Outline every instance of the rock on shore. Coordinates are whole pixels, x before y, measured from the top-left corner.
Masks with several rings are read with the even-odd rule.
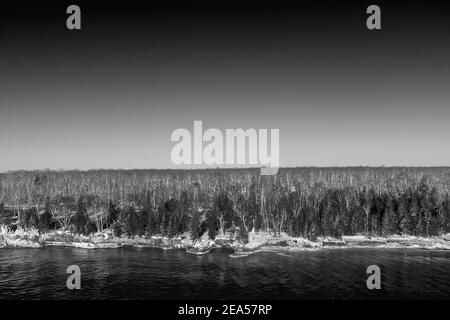
[[[326,249],[359,248],[409,248],[432,249],[450,250],[450,233],[439,237],[427,238],[403,235],[384,237],[369,237],[361,235],[349,236],[344,236],[340,239],[328,238],[318,238],[315,242],[299,237],[291,237],[284,233],[274,235],[267,232],[250,232],[247,243],[241,243],[229,235],[217,236],[215,240],[209,239],[206,232],[198,241],[192,241],[189,233],[173,238],[159,236],[145,237],[117,237],[109,230],[87,236],[60,230],[52,231],[42,234],[33,229],[29,230],[19,229],[13,232],[4,227],[0,227],[0,248],[16,247],[27,248],[39,248],[47,246],[66,246],[89,249],[118,248],[124,246],[147,247],[156,247],[164,249],[185,249],[188,253],[198,255],[205,254],[214,248],[228,248],[233,249],[235,253],[232,257],[243,257],[255,252],[286,251],[302,251]]]

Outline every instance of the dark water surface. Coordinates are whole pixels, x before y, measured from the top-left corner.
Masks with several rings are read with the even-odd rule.
[[[276,253],[260,253],[237,259],[228,257],[229,251],[217,250],[203,256],[188,255],[182,250],[163,250],[155,248],[85,249],[48,247],[41,249],[0,249],[0,299],[265,299],[305,299],[314,298],[333,299],[360,298],[364,299],[379,298],[410,298],[414,299],[429,298],[450,298],[450,251],[433,251],[414,249],[334,249],[310,252],[299,252],[280,255]],[[379,265],[382,273],[382,289],[376,292],[366,289],[366,267],[373,264]],[[81,268],[81,290],[70,290],[66,288],[67,267],[74,264]]]

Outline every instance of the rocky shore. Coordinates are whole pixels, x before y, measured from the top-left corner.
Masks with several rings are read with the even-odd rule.
[[[244,257],[252,253],[276,251],[276,252],[355,248],[411,248],[441,250],[450,250],[450,234],[428,238],[403,235],[384,237],[368,237],[360,235],[352,236],[344,236],[340,239],[326,238],[318,238],[315,242],[307,239],[290,237],[284,233],[279,236],[275,236],[265,232],[249,232],[249,242],[244,244],[234,240],[228,235],[218,237],[214,240],[210,240],[206,234],[194,243],[188,233],[176,238],[169,238],[160,236],[144,237],[115,237],[110,230],[101,233],[97,233],[87,236],[60,230],[44,233],[40,233],[36,230],[26,230],[19,229],[13,232],[1,227],[0,238],[0,248],[40,248],[48,246],[64,246],[89,249],[120,248],[124,246],[145,247],[156,247],[167,250],[174,249],[185,249],[187,253],[198,255],[206,254],[215,248],[231,248],[234,252],[229,256],[233,258]]]

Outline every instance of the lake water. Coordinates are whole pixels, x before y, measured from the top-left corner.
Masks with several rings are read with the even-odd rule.
[[[413,249],[333,249],[309,252],[300,252],[284,254],[270,253],[260,253],[241,258],[233,259],[228,256],[230,252],[225,250],[215,250],[204,256],[189,255],[182,250],[163,250],[155,248],[85,249],[54,247],[41,249],[0,249],[0,299],[303,299],[390,298],[435,299],[450,298],[450,251],[432,251]],[[382,274],[381,290],[369,291],[366,286],[366,267],[375,264],[380,266]],[[81,269],[81,290],[69,290],[66,286],[68,265],[78,265]]]

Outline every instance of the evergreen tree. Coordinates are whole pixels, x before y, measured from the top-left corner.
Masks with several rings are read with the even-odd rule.
[[[214,240],[216,236],[217,232],[217,231],[219,228],[219,221],[214,211],[213,210],[209,210],[206,215],[206,227],[208,231],[208,235],[211,240]]]
[[[398,212],[400,219],[400,229],[403,235],[404,234],[409,235],[413,234],[414,226],[411,219],[411,215],[409,211],[409,202],[405,194],[400,199],[398,207]]]
[[[87,225],[89,220],[87,212],[86,203],[86,199],[81,197],[80,197],[78,201],[77,202],[77,209],[75,214],[73,218],[72,219],[72,225],[75,232],[83,233],[87,233]]]
[[[5,212],[6,214],[4,203],[2,202],[0,202],[0,223],[4,223],[4,221],[6,217]]]
[[[40,232],[46,232],[50,228],[51,220],[51,215],[48,201],[46,201],[45,206],[45,208],[43,212],[38,213],[38,228]]]
[[[445,234],[450,232],[450,195],[447,193],[445,196],[444,200],[442,201],[440,213],[441,220],[440,223],[440,232],[441,234]]]
[[[133,222],[133,216],[135,212],[134,206],[131,205],[121,211],[119,218],[121,230],[121,233],[129,237],[130,237],[136,234],[135,233]]]
[[[110,199],[108,207],[108,211],[106,223],[108,226],[112,226],[119,218],[119,211],[114,203],[113,203]]]
[[[192,215],[190,222],[190,227],[191,239],[192,239],[194,243],[199,239],[200,235],[201,213],[197,210],[193,212]]]
[[[421,208],[419,204],[419,199],[417,191],[414,191],[412,194],[411,200],[409,204],[409,209],[411,225],[413,234],[417,236],[421,235],[424,233],[425,227],[425,221],[424,221]]]
[[[397,217],[396,217],[394,201],[388,196],[387,196],[385,200],[386,202],[386,206],[385,210],[383,214],[382,225],[382,235],[385,236],[392,235],[397,233]]]
[[[428,199],[427,218],[427,223],[426,228],[428,236],[437,236],[441,233],[440,222],[442,221],[440,209],[439,204],[439,198],[437,188],[433,187],[430,192]]]

